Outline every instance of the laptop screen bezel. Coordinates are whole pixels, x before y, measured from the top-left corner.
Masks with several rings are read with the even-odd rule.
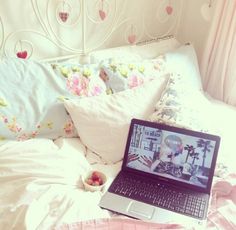
[[[168,183],[174,186],[183,187],[187,189],[196,191],[210,194],[214,172],[215,167],[219,148],[220,142],[220,137],[216,135],[209,134],[182,128],[171,126],[166,125],[164,124],[156,123],[144,120],[136,119],[135,118],[131,120],[131,124],[129,129],[128,136],[126,144],[124,157],[122,165],[122,170],[125,171],[146,177],[150,178],[150,179],[162,181],[164,183]],[[128,154],[130,145],[133,128],[135,124],[140,125],[146,126],[159,129],[178,133],[192,136],[210,140],[215,141],[215,147],[213,155],[212,162],[209,173],[209,177],[208,182],[206,187],[201,187],[191,184],[190,184],[164,177],[154,174],[138,170],[133,168],[127,167]]]

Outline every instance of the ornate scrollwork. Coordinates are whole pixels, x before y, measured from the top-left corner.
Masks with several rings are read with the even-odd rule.
[[[152,39],[174,33],[177,28],[182,8],[182,0],[175,1],[171,0],[149,0],[148,3],[144,0],[142,0],[142,9],[138,9],[138,6],[134,7],[139,11],[134,11],[129,1],[117,0],[49,0],[45,1],[35,0],[30,0],[34,20],[29,21],[35,23],[29,28],[14,28],[14,24],[11,32],[5,33],[3,20],[0,16],[0,48],[3,55],[21,58],[27,58],[42,59],[68,55],[83,55],[93,50],[106,46],[110,40],[116,40],[118,45],[127,44],[135,44],[144,39]],[[11,17],[16,16],[13,14],[4,16]],[[157,29],[152,28],[157,27]]]

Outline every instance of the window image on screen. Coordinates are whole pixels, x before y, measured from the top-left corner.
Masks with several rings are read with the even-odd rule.
[[[161,130],[156,128],[148,127],[136,124],[134,127],[128,152],[128,156],[126,165],[127,167],[157,175],[201,187],[207,187],[208,179],[212,162],[214,150],[216,145],[215,141],[188,135],[165,130]]]

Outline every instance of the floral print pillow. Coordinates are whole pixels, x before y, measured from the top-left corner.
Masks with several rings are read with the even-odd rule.
[[[179,75],[181,74],[171,73],[170,77],[166,87],[162,94],[161,99],[157,103],[155,107],[155,111],[149,118],[150,121],[155,122],[162,123],[174,126],[206,132],[208,132],[210,127],[209,120],[205,119],[207,112],[210,107],[210,103],[204,95],[201,90],[191,87],[183,76]]]
[[[154,79],[165,74],[166,74],[166,61],[165,56],[160,56],[159,58],[134,62],[121,62],[114,59],[110,59],[110,60],[101,64],[101,69],[100,76],[106,84],[109,93],[114,93],[139,86],[146,82]]]
[[[65,65],[41,63],[30,60],[25,60],[10,58],[5,58],[0,64],[0,140],[11,139],[20,141],[32,138],[39,137],[54,139],[61,137],[73,137],[78,135],[70,116],[67,112],[64,106],[64,100],[81,97],[95,96],[106,93],[106,86],[99,76],[99,69],[97,65],[86,66],[80,65],[75,66],[69,65]]]
[[[95,96],[102,94],[106,92],[106,87],[104,83],[100,77],[99,78],[100,70],[99,65],[97,64],[86,65],[76,64],[62,64],[64,65],[56,64],[52,64],[52,66],[56,73],[64,79],[66,83],[67,90],[73,95],[80,96],[80,97]]]

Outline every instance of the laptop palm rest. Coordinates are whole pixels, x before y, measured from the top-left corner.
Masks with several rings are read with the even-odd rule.
[[[155,208],[150,206],[147,206],[146,204],[136,201],[131,201],[127,211],[131,214],[137,216],[135,217],[139,217],[141,219],[145,218],[146,219],[152,219],[153,215],[155,211]]]
[[[153,206],[137,201],[129,199],[130,198],[123,197],[113,193],[107,192],[103,195],[103,199],[100,200],[99,206],[103,208],[108,208],[107,204],[113,204],[113,211],[117,212],[118,213],[122,213],[128,216],[131,216],[138,219],[149,220],[154,219],[157,217],[155,215],[156,211],[155,211],[157,208]]]
[[[206,223],[206,221],[202,221],[195,219],[193,219],[190,217],[176,213],[156,207],[149,205],[145,206],[145,203],[139,202],[140,201],[135,201],[125,197],[122,197],[118,195],[108,192],[107,192],[103,195],[103,199],[100,200],[99,206],[103,208],[108,208],[108,204],[113,204],[113,211],[117,212],[118,213],[122,213],[127,216],[131,216],[134,218],[141,219],[145,221],[150,221],[158,223],[174,223],[182,225],[183,223],[187,223],[188,224],[191,218],[191,223],[189,224],[193,224],[196,226],[196,230],[200,226],[202,230],[204,228],[203,227]]]

